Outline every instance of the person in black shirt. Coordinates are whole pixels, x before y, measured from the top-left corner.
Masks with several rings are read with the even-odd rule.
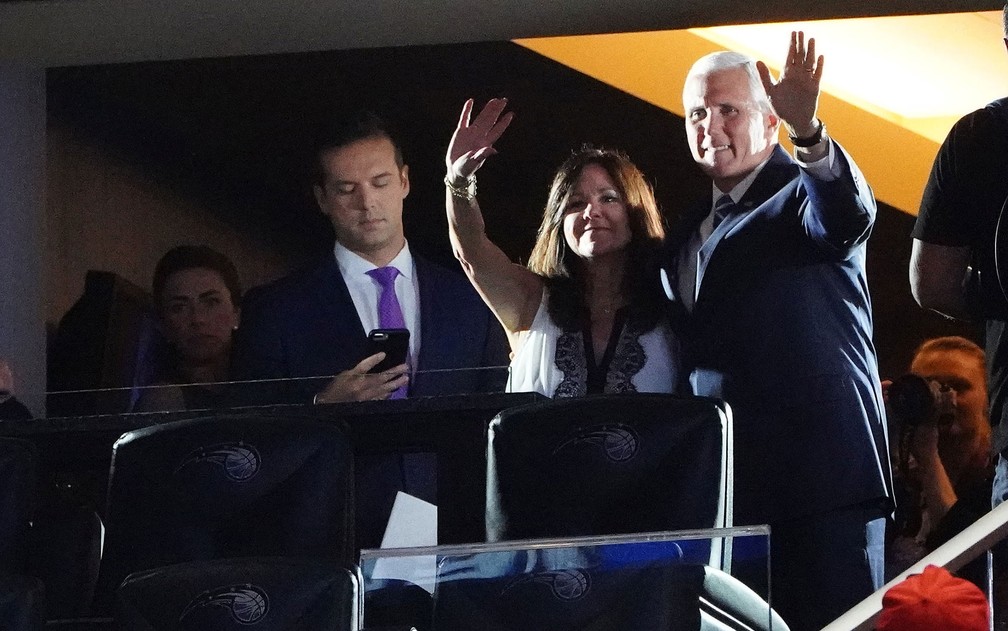
[[[924,193],[913,235],[914,239],[910,265],[910,282],[914,297],[921,306],[954,318],[981,319],[986,322],[986,350],[991,423],[995,426],[993,450],[1003,454],[998,463],[993,500],[997,505],[1008,496],[1008,461],[1003,457],[1008,441],[1008,339],[1004,332],[1008,321],[1008,303],[1003,286],[1008,278],[999,278],[995,242],[998,226],[1008,192],[1008,98],[1003,98],[967,115],[955,124],[940,148]],[[1003,12],[1005,43],[1008,48],[1008,8],[1007,4]]]

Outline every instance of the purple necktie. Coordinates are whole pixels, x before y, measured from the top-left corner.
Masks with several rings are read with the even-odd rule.
[[[381,287],[378,303],[379,327],[384,328],[407,329],[402,310],[395,291],[395,281],[400,272],[395,266],[385,266],[365,272],[378,282]],[[396,399],[406,398],[407,388],[403,386],[392,393],[391,398]]]

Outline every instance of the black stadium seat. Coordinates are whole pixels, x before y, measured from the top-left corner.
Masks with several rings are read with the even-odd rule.
[[[439,584],[435,594],[434,627],[437,631],[468,631],[472,629],[487,631],[610,631],[616,629],[640,631],[695,631],[701,627],[698,600],[705,577],[702,566],[674,565],[663,567],[628,568],[603,571],[582,567],[559,568],[497,579],[466,579]]]
[[[33,444],[27,441],[13,438],[0,438],[0,573],[19,574],[24,572],[26,566],[30,523],[33,513],[37,487],[36,471],[37,463],[37,451]]]
[[[543,402],[502,411],[490,424],[488,449],[487,541],[556,537],[569,537],[724,527],[731,525],[731,482],[730,415],[724,402],[702,398],[643,394],[635,395],[603,395]]]
[[[109,595],[129,573],[180,562],[254,556],[294,556],[350,562],[353,552],[353,453],[340,424],[249,412],[181,421],[129,432],[116,443],[113,451],[106,517],[106,538],[96,597],[97,612],[107,611]]]
[[[42,629],[44,617],[44,588],[40,581],[25,575],[28,558],[30,525],[33,514],[37,488],[36,468],[37,464],[37,453],[33,443],[13,438],[0,438],[0,629],[7,631],[33,631]]]
[[[304,630],[319,631],[356,631],[360,625],[360,593],[358,573],[341,564],[317,560],[286,558],[238,558],[180,564],[134,573],[123,582],[116,596],[116,620],[120,631],[233,631],[251,629],[258,631]]]
[[[0,573],[0,628],[4,631],[42,631],[45,625],[44,618],[44,588],[40,580],[25,576]]]

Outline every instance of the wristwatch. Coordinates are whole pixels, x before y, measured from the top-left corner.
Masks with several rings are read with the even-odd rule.
[[[803,138],[794,136],[789,133],[788,137],[791,143],[796,147],[805,148],[809,148],[818,144],[823,141],[825,130],[825,125],[821,120],[817,119],[818,125],[817,129],[811,136]]]

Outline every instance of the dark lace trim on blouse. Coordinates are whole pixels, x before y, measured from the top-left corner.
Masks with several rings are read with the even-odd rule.
[[[606,370],[604,393],[624,393],[637,391],[631,379],[643,368],[646,361],[646,355],[639,341],[640,336],[646,332],[633,318],[626,318],[616,341],[616,346],[607,365],[600,366],[600,370]],[[588,393],[588,356],[585,345],[590,343],[590,335],[582,331],[563,331],[557,341],[555,359],[555,365],[565,375],[553,394],[553,398],[579,397]],[[606,356],[610,355],[611,348],[606,351]]]

